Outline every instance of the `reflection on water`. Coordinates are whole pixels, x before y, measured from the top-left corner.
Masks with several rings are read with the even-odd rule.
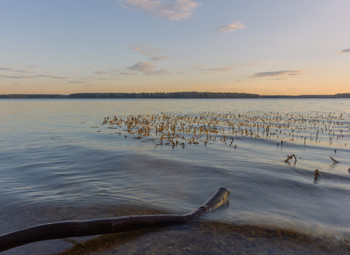
[[[0,212],[1,234],[40,223],[60,220],[108,217],[123,214],[138,214],[158,212],[169,213],[181,213],[190,211],[205,201],[219,187],[226,186],[231,192],[230,207],[205,216],[201,221],[227,223],[230,229],[244,225],[272,227],[304,234],[309,237],[328,238],[334,246],[339,242],[349,242],[350,224],[348,219],[350,195],[349,155],[350,101],[345,99],[292,99],[276,100],[258,99],[216,100],[0,100],[0,134],[2,145],[0,149],[0,201],[2,205]],[[229,133],[219,133],[221,128],[231,127],[226,120],[217,118],[217,134],[210,134],[217,139],[205,145],[186,142],[186,147],[154,146],[155,141],[131,138],[140,134],[130,133],[123,123],[117,130],[100,125],[105,116],[117,116],[126,120],[129,115],[162,116],[161,111],[173,116],[186,116],[190,114],[209,112],[213,115],[232,113],[231,124],[235,123],[234,144],[229,145],[230,140],[220,140]],[[8,251],[3,254],[29,254],[30,250],[40,249],[42,254],[58,253],[73,245],[63,239],[35,244]],[[186,227],[179,232],[165,232],[173,238],[179,238],[176,233],[186,234],[209,231],[206,227],[198,232],[193,227]],[[298,120],[293,127],[281,126],[282,133],[277,134],[276,130],[288,116]],[[191,139],[195,130],[197,135],[204,130],[203,122],[187,133],[186,139]],[[298,141],[290,141],[292,129],[304,127],[299,133]],[[266,130],[267,124],[274,135],[270,137],[262,136],[262,128],[256,126],[258,122]],[[269,238],[260,237],[255,239],[260,246],[267,245]],[[297,161],[284,162],[287,155],[296,154]],[[319,169],[322,177],[314,183],[314,169]],[[157,232],[140,239],[139,246],[150,236],[161,239]],[[147,138],[157,138],[154,127]],[[201,242],[193,234],[192,243]],[[277,145],[283,134],[285,143]],[[316,134],[322,143],[316,143]],[[249,135],[250,127],[255,135]],[[338,240],[329,239],[330,234]],[[334,137],[331,145],[329,136]],[[305,134],[309,139],[304,143]],[[330,157],[340,162],[331,161]],[[248,240],[245,247],[249,248]]]

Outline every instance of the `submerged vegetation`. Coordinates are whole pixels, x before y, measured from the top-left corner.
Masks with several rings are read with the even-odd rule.
[[[189,113],[185,114],[181,113],[167,113],[135,115],[111,116],[106,116],[101,124],[116,133],[127,138],[132,138],[142,142],[153,142],[155,150],[159,146],[168,146],[173,149],[177,148],[184,149],[190,146],[208,146],[215,143],[221,143],[235,150],[239,149],[238,142],[241,139],[261,139],[282,149],[286,144],[293,143],[303,146],[316,146],[335,147],[333,151],[335,155],[338,148],[346,147],[349,140],[350,130],[350,115],[343,113],[289,113],[254,111],[242,112],[244,113],[232,112],[209,112]],[[290,164],[290,160],[295,165],[298,160],[295,154],[287,155],[287,157],[284,162]],[[321,177],[321,171],[317,168],[314,172],[314,183],[317,183]],[[329,157],[335,165],[339,161],[330,156]]]
[[[342,141],[350,132],[350,122],[344,119],[344,113],[336,114],[328,113],[326,114],[314,113],[303,114],[299,113],[288,113],[251,111],[246,113],[228,112],[217,113],[211,112],[204,112],[192,114],[172,113],[167,113],[105,117],[102,124],[108,126],[109,129],[116,129],[115,132],[126,137],[130,136],[143,142],[147,140],[154,142],[155,146],[163,145],[167,145],[173,148],[178,147],[184,148],[189,145],[197,145],[201,144],[205,146],[211,143],[218,141],[236,149],[235,139],[241,137],[247,137],[271,140],[275,141],[277,146],[282,146],[287,142],[293,142],[305,144],[324,144],[329,145],[342,143]],[[342,144],[346,147],[346,138]]]

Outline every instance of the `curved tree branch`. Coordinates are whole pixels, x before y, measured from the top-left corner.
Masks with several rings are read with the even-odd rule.
[[[217,208],[226,203],[230,192],[225,188],[220,188],[207,202],[192,212],[188,214],[149,215],[143,216],[127,216],[111,218],[79,221],[67,221],[43,224],[10,233],[0,236],[0,251],[6,250],[29,243],[38,241],[71,237],[95,235],[121,232],[140,229],[167,226],[175,224],[183,224],[197,217],[206,212]]]

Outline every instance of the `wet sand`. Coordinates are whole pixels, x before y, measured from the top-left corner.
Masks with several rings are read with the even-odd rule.
[[[199,219],[184,225],[175,225],[170,227],[149,229],[89,237],[70,238],[37,242],[12,249],[4,252],[4,254],[40,254],[63,255],[100,255],[123,254],[147,254],[151,255],[174,254],[201,254],[205,255],[218,254],[294,254],[337,254],[346,254],[350,253],[350,245],[340,241],[337,243],[333,240],[322,239],[287,230],[282,230],[253,226],[240,226],[232,224],[213,222],[207,222],[203,219]],[[114,216],[157,214],[165,213],[156,209],[137,207],[119,207],[116,211],[112,210],[110,215],[114,211]],[[85,212],[91,212],[95,210],[82,210],[79,218],[86,218]],[[53,211],[48,214],[53,215]],[[224,211],[224,208],[218,210]]]
[[[307,236],[287,231],[279,230],[271,230],[262,228],[245,226],[234,226],[222,223],[195,222],[184,226],[179,226],[162,229],[156,229],[108,235],[104,235],[84,242],[78,242],[71,248],[57,255],[97,254],[95,255],[124,254],[200,254],[206,255],[217,254],[299,254],[346,254],[350,252],[350,248],[344,244],[337,247],[329,246],[325,240],[313,240]]]

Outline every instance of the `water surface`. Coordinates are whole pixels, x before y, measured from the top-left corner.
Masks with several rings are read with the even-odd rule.
[[[108,217],[124,214],[165,213],[181,213],[190,211],[204,202],[220,187],[226,187],[231,191],[229,207],[206,215],[201,221],[228,225],[232,227],[247,226],[279,229],[285,231],[291,231],[332,244],[336,250],[343,251],[345,245],[350,243],[349,203],[350,199],[350,149],[350,99],[177,99],[51,100],[0,100],[0,172],[1,234],[37,224],[60,220]],[[194,116],[204,112],[240,114],[263,116],[294,114],[310,120],[316,116],[322,121],[307,122],[310,127],[303,130],[303,136],[290,142],[291,135],[257,137],[246,135],[230,134],[234,139],[232,146],[219,140],[223,135],[218,133],[218,139],[207,144],[186,144],[186,147],[156,146],[155,141],[147,139],[137,139],[122,128],[118,130],[102,124],[104,117],[161,114],[161,112]],[[73,245],[65,240],[54,240],[25,246],[8,251],[3,254],[34,254],[39,249],[41,254],[59,253]],[[286,156],[296,154],[297,161],[284,162]],[[315,141],[316,130],[332,128],[318,135],[319,142]],[[319,169],[322,177],[315,180],[314,169]],[[197,232],[192,228],[187,228],[184,233]],[[293,127],[280,127],[289,132]],[[335,163],[330,156],[340,162]],[[285,141],[282,147],[281,138]]]

